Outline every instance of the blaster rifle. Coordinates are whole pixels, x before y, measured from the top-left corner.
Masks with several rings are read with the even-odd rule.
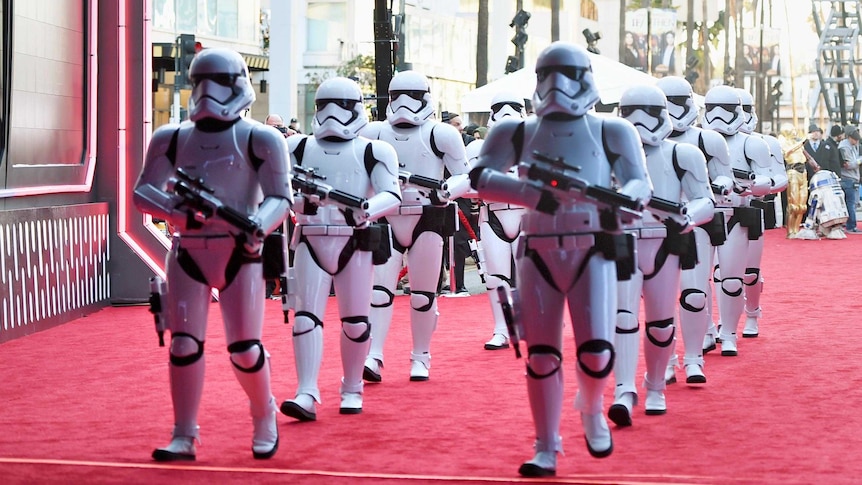
[[[647,205],[648,207],[657,211],[664,212],[669,214],[682,216],[686,215],[687,209],[685,204],[653,196],[650,199]]]
[[[711,183],[711,188],[713,193],[717,195],[727,196],[727,195],[731,192],[721,185]]]
[[[322,182],[327,177],[316,172],[316,168],[304,168],[300,166],[293,166],[293,172],[292,184],[296,192],[301,194],[312,202],[318,205],[326,205],[330,203],[343,208],[358,209],[363,212],[368,209],[368,203],[367,199],[353,195],[343,191],[334,188]]]
[[[580,167],[565,164],[562,157],[553,158],[534,150],[533,156],[539,163],[528,164],[522,161],[518,166],[520,176],[526,175],[529,180],[541,182],[543,186],[565,194],[575,193],[604,205],[639,218],[644,207],[642,202],[631,198],[613,189],[591,184],[582,178],[569,172],[579,172]]]
[[[734,168],[732,170],[733,174],[736,179],[751,181],[755,179],[756,175],[753,171]]]
[[[155,276],[150,279],[150,287],[151,291],[149,301],[149,310],[154,316],[155,329],[158,337],[159,347],[165,347],[164,337],[164,333],[167,329],[167,324],[164,312],[163,298],[166,293],[166,285],[164,280],[160,276]]]
[[[244,232],[261,238],[265,236],[263,229],[245,214],[222,203],[214,194],[214,189],[206,185],[202,178],[194,178],[182,168],[177,168],[175,177],[169,180],[167,188],[183,198],[183,202],[189,209],[193,210],[195,218],[204,220],[216,215],[231,225]]]

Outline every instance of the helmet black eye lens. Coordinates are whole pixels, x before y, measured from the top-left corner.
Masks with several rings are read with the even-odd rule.
[[[710,110],[718,108],[721,108],[729,112],[734,112],[739,105],[731,103],[711,103],[706,105],[706,110]]]
[[[504,106],[509,106],[516,111],[520,111],[524,108],[521,104],[514,102],[499,102],[501,103],[496,103],[491,106],[492,111],[495,113],[499,112]]]
[[[664,108],[659,106],[637,105],[632,105],[628,106],[620,106],[620,113],[623,117],[627,117],[632,115],[636,110],[642,110],[650,116],[655,117],[659,117],[664,109]]]
[[[751,113],[753,107],[749,105],[743,105],[742,107],[743,111],[747,113]]]
[[[233,86],[240,75],[239,74],[219,73],[207,73],[205,74],[200,74],[191,76],[191,81],[193,86],[197,86],[201,82],[205,80],[210,80],[222,86],[229,87]]]
[[[589,68],[573,66],[549,66],[536,69],[537,76],[537,80],[542,83],[552,72],[557,72],[574,81],[580,81]]]
[[[395,100],[402,95],[406,95],[411,98],[418,101],[422,101],[427,91],[415,90],[396,90],[390,92],[390,96],[391,100]]]
[[[689,96],[668,96],[667,98],[669,102],[675,105],[680,106],[685,106],[690,98]]]
[[[341,108],[349,111],[353,111],[355,107],[358,102],[357,100],[343,99],[320,99],[315,101],[315,105],[317,110],[321,110],[325,108],[329,103],[334,104]]]

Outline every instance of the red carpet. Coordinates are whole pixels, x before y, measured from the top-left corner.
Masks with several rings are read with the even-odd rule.
[[[340,366],[336,304],[332,300],[325,320],[326,348],[320,382],[323,400],[317,422],[300,424],[280,415],[281,449],[271,461],[253,461],[250,451],[251,424],[246,400],[230,368],[219,315],[214,303],[206,349],[207,375],[200,421],[202,442],[196,463],[167,466],[150,461],[151,450],[168,442],[172,425],[166,349],[158,347],[147,307],[110,308],[65,325],[0,345],[0,475],[5,483],[279,483],[317,484],[538,482],[518,478],[517,467],[532,455],[532,426],[525,393],[523,361],[517,361],[512,350],[491,352],[481,349],[491,330],[490,311],[485,294],[466,298],[440,298],[440,323],[433,343],[431,381],[424,383],[408,383],[409,329],[406,297],[396,298],[396,318],[387,345],[383,384],[367,385],[363,415],[338,415]],[[669,386],[667,416],[644,416],[641,406],[635,410],[634,427],[614,431],[615,453],[604,461],[591,458],[585,448],[577,412],[571,406],[575,391],[573,342],[568,337],[564,351],[567,388],[562,431],[566,455],[559,458],[557,483],[851,484],[861,481],[862,418],[857,410],[860,383],[858,316],[862,307],[857,262],[862,251],[862,235],[839,241],[786,241],[781,230],[768,231],[763,271],[766,280],[760,338],[740,340],[738,358],[707,355],[708,385],[697,390],[680,383]],[[274,386],[278,402],[293,396],[296,381],[288,326],[281,324],[280,302],[268,302],[265,344],[272,354]],[[605,406],[612,401],[609,385]]]

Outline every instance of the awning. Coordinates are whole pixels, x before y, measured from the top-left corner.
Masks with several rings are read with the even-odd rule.
[[[173,71],[175,68],[176,44],[170,43],[153,43],[152,48],[152,54],[153,70],[163,69],[167,71]],[[269,71],[269,57],[264,55],[240,53],[246,62],[250,71]]]

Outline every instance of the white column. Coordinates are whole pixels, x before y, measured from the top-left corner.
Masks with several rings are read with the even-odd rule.
[[[276,113],[281,115],[287,124],[290,118],[298,115],[298,104],[297,95],[300,71],[302,66],[302,54],[305,50],[306,36],[305,10],[307,2],[289,1],[270,1],[271,15],[269,57],[269,71],[266,76],[268,84],[269,104],[269,113]]]

